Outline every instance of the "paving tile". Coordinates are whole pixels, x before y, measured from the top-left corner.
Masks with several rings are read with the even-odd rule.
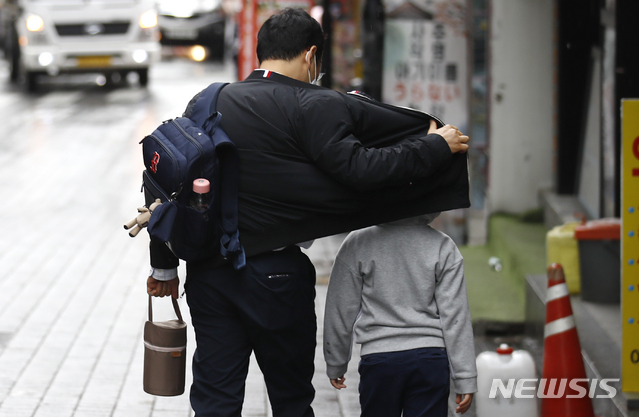
[[[28,393],[22,393],[22,392],[15,395],[7,397],[2,403],[0,407],[0,417],[14,417],[31,416],[34,408],[38,405],[39,399],[37,398],[30,397]]]

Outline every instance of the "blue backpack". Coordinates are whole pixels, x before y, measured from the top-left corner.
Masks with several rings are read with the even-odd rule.
[[[163,122],[156,130],[141,141],[144,161],[143,184],[147,206],[158,198],[163,203],[154,210],[148,224],[148,231],[152,239],[164,242],[178,258],[188,261],[214,257],[220,254],[225,258],[231,259],[237,270],[245,266],[245,252],[239,240],[238,221],[238,190],[239,162],[237,150],[219,124],[222,115],[215,110],[219,92],[227,84],[214,82],[202,92],[194,105],[190,118],[180,117]],[[210,199],[208,208],[202,211],[192,208],[189,202],[192,196],[192,184],[196,178],[206,178],[211,184],[209,195]]]

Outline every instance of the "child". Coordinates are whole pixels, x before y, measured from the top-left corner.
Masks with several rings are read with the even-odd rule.
[[[326,304],[324,324],[324,355],[331,384],[337,389],[346,388],[344,381],[352,346],[352,338],[361,345],[360,384],[359,388],[362,417],[399,417],[446,416],[451,377],[456,393],[457,412],[463,414],[469,409],[473,395],[477,391],[475,358],[472,328],[464,279],[463,259],[453,241],[446,235],[428,226],[437,213],[398,221],[351,232],[340,247],[331,274]]]

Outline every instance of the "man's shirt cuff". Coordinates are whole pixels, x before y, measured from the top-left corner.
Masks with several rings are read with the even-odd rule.
[[[178,277],[177,268],[164,269],[156,268],[151,268],[150,276],[159,281],[168,281]]]

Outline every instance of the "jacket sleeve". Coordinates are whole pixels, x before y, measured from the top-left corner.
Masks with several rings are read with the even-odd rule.
[[[338,378],[346,373],[351,355],[353,340],[353,328],[361,307],[362,280],[358,273],[354,271],[342,259],[339,253],[331,272],[324,315],[323,344],[324,357],[327,365],[327,377],[332,378]]]
[[[179,260],[167,246],[163,243],[154,239],[149,234],[150,242],[149,246],[150,262],[152,268],[167,269],[176,268],[179,264]],[[151,195],[145,192],[145,204],[148,208],[153,203],[153,199]]]
[[[150,250],[150,263],[153,268],[167,269],[179,267],[179,260],[163,242],[160,242],[150,238],[149,252]]]
[[[403,125],[397,123],[402,119],[398,114],[395,120],[390,110],[379,111],[373,106],[353,109],[337,96],[319,96],[308,101],[302,108],[300,117],[302,121],[298,139],[304,152],[317,166],[337,181],[357,190],[368,190],[405,184],[413,180],[426,178],[450,162],[453,156],[447,143],[439,134],[415,134],[414,126],[405,129],[407,133],[402,136]],[[377,129],[373,126],[394,126],[393,138],[383,129]],[[422,133],[428,128],[426,120],[420,120]],[[375,115],[380,116],[375,120]]]
[[[450,363],[451,376],[457,394],[467,394],[477,392],[477,375],[474,346],[473,332],[464,277],[464,269],[463,260],[456,247],[449,253],[448,262],[443,261],[443,269],[438,275],[435,296],[439,312],[444,339]],[[452,266],[450,261],[456,261]]]

